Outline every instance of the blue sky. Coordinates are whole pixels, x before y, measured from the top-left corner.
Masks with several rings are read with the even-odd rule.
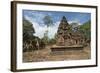
[[[34,21],[41,24],[43,23],[43,20],[44,16],[49,15],[52,19],[54,23],[61,20],[62,16],[65,16],[68,21],[77,21],[82,24],[86,22],[91,19],[91,14],[90,13],[86,13],[72,12],[63,12],[49,11],[37,11],[27,10],[23,10],[23,16],[26,17],[30,17],[32,21]]]
[[[60,12],[56,11],[58,12],[54,11],[43,11],[29,10],[23,10],[23,17],[24,17],[31,22],[32,22],[33,26],[34,27],[36,32],[35,35],[41,38],[42,38],[44,34],[47,29],[49,30],[49,37],[50,35],[52,39],[53,38],[55,33],[57,32],[57,29],[61,20],[61,19],[64,15],[69,23],[72,22],[77,22],[82,25],[84,23],[91,19],[91,14],[89,13],[84,13],[80,12],[82,13],[78,12],[62,12],[58,11]],[[52,18],[54,26],[52,27],[46,28],[46,26],[43,21],[43,18],[47,15],[48,15]],[[42,32],[44,33],[41,33]]]

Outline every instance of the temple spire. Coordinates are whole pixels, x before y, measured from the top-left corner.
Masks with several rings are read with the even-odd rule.
[[[61,23],[65,23],[68,24],[67,20],[65,16],[63,16],[61,20]]]

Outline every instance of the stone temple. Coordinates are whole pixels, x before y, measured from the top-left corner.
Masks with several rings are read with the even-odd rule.
[[[79,46],[84,44],[84,39],[85,41],[83,34],[79,32],[78,27],[77,30],[73,30],[76,29],[71,27],[73,26],[68,24],[70,23],[68,23],[66,18],[67,17],[63,16],[60,23],[58,28],[57,33],[56,45],[59,46]]]

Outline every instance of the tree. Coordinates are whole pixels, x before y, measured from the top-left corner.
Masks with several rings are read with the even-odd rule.
[[[53,23],[52,18],[48,15],[46,15],[43,19],[45,26],[46,24],[48,28],[50,26],[53,25]]]
[[[45,41],[45,44],[47,44],[49,39],[48,36],[48,31],[45,31],[44,36],[42,39],[44,43]]]
[[[91,38],[91,21],[90,20],[88,21],[82,25],[80,26],[80,30],[84,35],[86,39],[90,40]]]
[[[48,45],[49,44],[50,45],[56,44],[56,39],[55,38],[49,39]]]
[[[33,34],[34,32],[35,34],[35,31],[33,27],[31,22],[30,22],[24,18],[23,19],[23,38],[24,42],[26,40],[28,40],[34,37]]]
[[[43,19],[44,23],[47,27],[47,30],[45,31],[43,39],[47,45],[49,39],[48,34],[48,27],[53,25],[53,23],[52,18],[48,15],[46,15]]]

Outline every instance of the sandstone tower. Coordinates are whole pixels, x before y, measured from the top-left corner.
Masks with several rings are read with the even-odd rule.
[[[77,31],[72,30],[72,26],[68,24],[70,23],[67,22],[67,20],[65,16],[63,16],[58,28],[57,34],[57,38],[56,42],[57,46],[70,46],[77,45],[78,46],[83,44],[84,42],[84,38],[82,34],[77,30]]]

